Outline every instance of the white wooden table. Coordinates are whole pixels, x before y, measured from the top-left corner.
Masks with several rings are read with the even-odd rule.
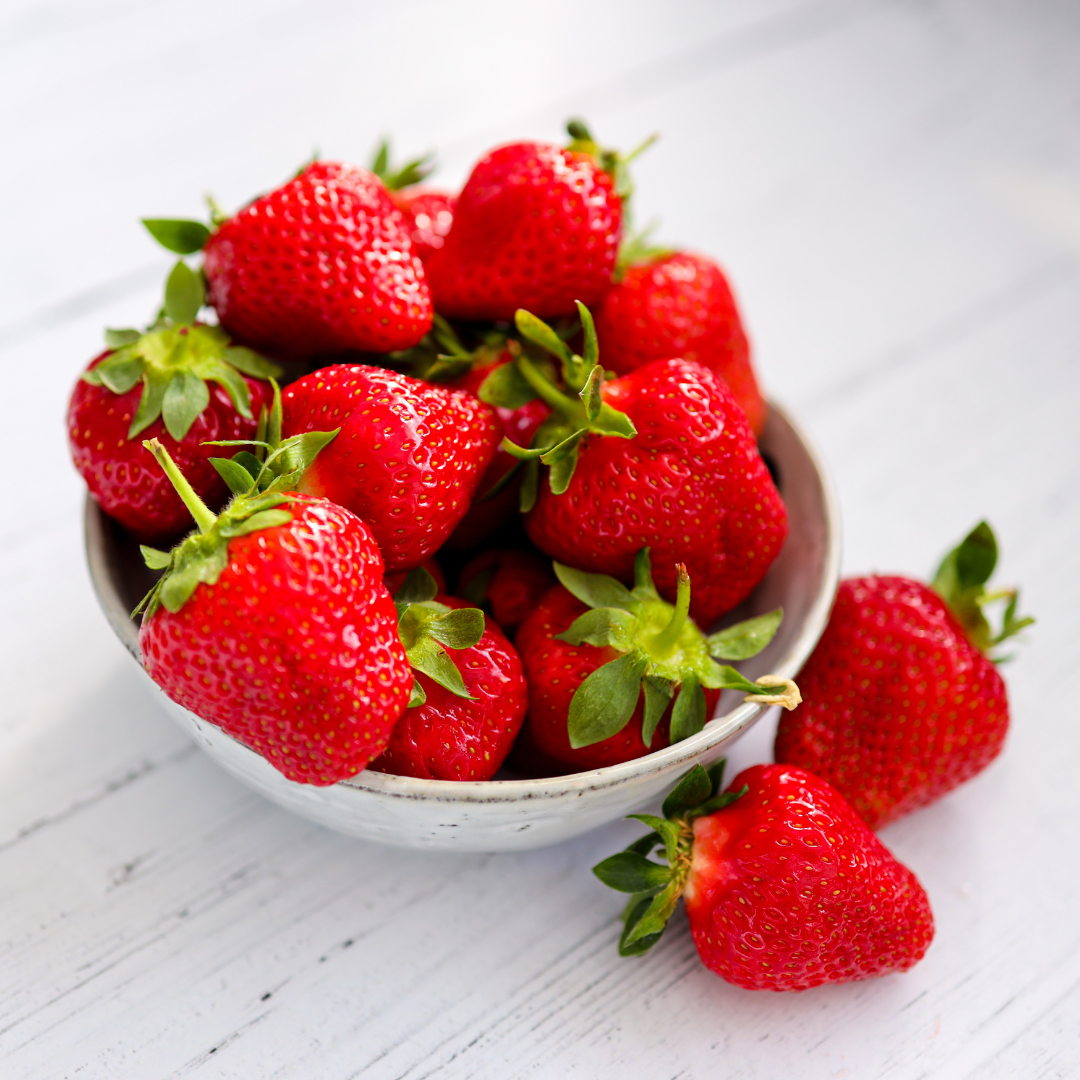
[[[1080,1075],[1080,818],[1078,806],[1080,599],[1080,6],[1071,0],[732,0],[728,2],[350,3],[345,0],[8,0],[0,9],[3,142],[0,319],[6,495],[1,523],[3,692],[0,719],[0,1074],[5,1078],[517,1078],[1062,1078]],[[521,856],[439,856],[368,847],[288,816],[222,774],[151,705],[93,601],[80,550],[80,482],[68,463],[62,419],[70,386],[110,326],[144,321],[169,263],[137,226],[137,215],[198,214],[207,189],[230,207],[282,180],[318,146],[325,156],[364,161],[384,131],[403,153],[439,147],[445,181],[458,183],[486,147],[516,136],[559,138],[563,118],[585,114],[604,140],[628,146],[655,129],[665,137],[639,164],[639,220],[662,214],[664,237],[717,255],[731,271],[746,312],[764,382],[811,429],[834,469],[846,518],[846,569],[929,573],[939,554],[986,514],[1004,545],[1002,580],[1019,580],[1038,623],[1024,656],[1007,670],[1015,725],[1004,757],[964,790],[884,831],[883,840],[922,877],[934,905],[939,934],[925,961],[908,975],[792,996],[754,995],[728,986],[701,968],[683,923],[644,961],[616,957],[618,897],[596,883],[589,867],[636,832],[623,823],[565,845]],[[763,722],[735,750],[734,767],[769,758],[772,730]]]

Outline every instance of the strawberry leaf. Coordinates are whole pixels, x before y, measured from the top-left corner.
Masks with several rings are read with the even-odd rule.
[[[209,393],[204,381],[192,372],[183,369],[175,373],[169,382],[162,399],[161,412],[166,429],[173,438],[179,442],[186,436],[192,424],[209,403]]]
[[[289,511],[281,509],[269,509],[258,512],[247,518],[232,524],[223,525],[220,529],[220,535],[228,539],[246,535],[253,532],[275,527],[285,524],[292,520],[293,516]]]
[[[127,345],[131,345],[138,341],[142,334],[140,331],[133,329],[110,329],[106,328],[104,335],[106,347],[113,350],[119,349]]]
[[[671,878],[671,868],[656,863],[635,852],[623,851],[604,860],[593,868],[593,873],[606,885],[618,891],[629,893],[655,893],[668,884]]]
[[[131,347],[125,346],[108,357],[88,373],[94,375],[99,383],[115,394],[124,394],[131,390],[138,382],[145,372],[145,362]]]
[[[565,365],[571,364],[573,355],[570,349],[549,325],[524,309],[517,309],[514,317],[515,325],[522,336],[558,358]]]
[[[641,682],[644,693],[644,706],[642,726],[642,738],[645,745],[650,748],[652,739],[657,727],[673,696],[674,684],[671,680],[655,676],[646,675]]]
[[[632,633],[636,626],[636,621],[633,615],[620,608],[605,607],[590,610],[582,614],[562,633],[553,636],[557,639],[573,645],[588,644],[599,647],[604,646],[612,646],[625,652],[631,647]]]
[[[577,748],[595,744],[613,736],[624,728],[634,713],[640,693],[640,682],[648,661],[636,652],[628,652],[591,672],[578,687],[570,703],[568,718],[568,733],[571,746]]]
[[[432,619],[426,626],[427,633],[448,648],[459,650],[473,647],[479,642],[485,630],[485,614],[477,608],[460,608],[451,610]]]
[[[661,892],[654,897],[633,928],[627,932],[623,940],[627,949],[647,937],[659,938],[676,907],[684,882],[674,878]]]
[[[140,545],[140,550],[143,556],[145,564],[149,569],[164,569],[168,567],[171,561],[171,553],[161,551],[145,545]]]
[[[168,250],[181,255],[193,254],[204,247],[211,234],[206,225],[198,221],[181,219],[141,219],[142,223],[158,243]]]
[[[414,677],[409,700],[406,708],[412,708],[426,703],[427,697],[422,685],[417,678]]]
[[[512,409],[517,409],[538,397],[536,392],[514,363],[504,363],[495,368],[480,385],[477,396],[487,404]]]
[[[432,638],[426,635],[420,637],[412,647],[406,650],[406,655],[413,669],[422,672],[434,681],[457,696],[470,700],[473,698],[465,688],[461,673],[440,644]]]
[[[201,276],[192,271],[181,259],[175,265],[166,282],[164,308],[166,316],[177,326],[193,324],[205,300],[205,289]]]
[[[672,744],[684,740],[701,731],[706,723],[706,704],[703,691],[697,677],[689,676],[683,682],[673,706],[670,727],[670,740]]]
[[[549,482],[552,493],[556,495],[564,493],[568,488],[577,464],[580,441],[586,432],[578,431],[543,455],[540,460],[549,466]]]
[[[209,458],[210,462],[234,494],[245,494],[255,487],[255,477],[235,459]]]
[[[709,774],[701,765],[695,765],[680,779],[676,786],[665,799],[662,808],[662,812],[665,818],[672,819],[683,816],[685,812],[698,806],[707,801],[712,796],[712,784]]]
[[[628,940],[651,905],[651,894],[647,893],[632,898],[624,914],[624,928],[620,938],[618,947],[619,955],[625,957],[642,955],[654,946],[661,938],[663,930],[635,938],[632,943]]]
[[[232,346],[225,349],[223,360],[241,373],[260,379],[280,378],[282,373],[281,367],[255,351],[245,347]]]
[[[570,593],[591,608],[615,607],[631,612],[637,606],[635,598],[622,583],[607,575],[593,574],[567,566],[553,561],[553,568],[557,578]]]
[[[438,592],[438,586],[433,576],[425,567],[421,566],[408,572],[402,584],[394,595],[395,604],[407,606],[416,603],[421,603],[433,600]]]
[[[736,624],[709,636],[707,640],[710,654],[717,659],[734,660],[743,660],[756,655],[764,649],[772,639],[783,618],[783,608],[778,608],[771,612]]]
[[[157,379],[145,379],[143,392],[140,399],[140,403],[128,432],[128,439],[133,438],[156,421],[161,414],[163,400],[167,384]]]

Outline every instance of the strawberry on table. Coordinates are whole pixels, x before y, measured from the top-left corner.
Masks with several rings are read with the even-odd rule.
[[[464,515],[494,453],[500,434],[494,411],[468,392],[444,388],[382,368],[359,365],[336,365],[319,370],[291,384],[284,392],[284,433],[289,436],[339,425],[342,433],[315,461],[305,474],[300,490],[336,501],[364,519],[380,547],[389,573],[418,567],[442,545]]]
[[[249,349],[237,346],[221,328],[196,322],[205,297],[200,277],[179,261],[168,278],[162,315],[147,331],[107,330],[108,349],[93,361],[72,392],[68,414],[69,443],[74,464],[103,510],[142,542],[154,543],[170,540],[191,526],[191,514],[143,444],[144,437],[161,440],[203,501],[218,508],[227,500],[228,488],[209,461],[215,452],[204,444],[212,440],[242,440],[255,438],[259,411],[269,401],[269,378],[280,374],[280,368]]]
[[[522,501],[529,537],[544,553],[573,566],[630,580],[637,550],[651,548],[661,595],[672,601],[677,593],[675,565],[685,563],[694,582],[691,616],[705,627],[748,596],[778,555],[787,533],[787,514],[742,411],[729,390],[712,372],[685,360],[656,361],[606,383],[592,320],[586,307],[578,305],[584,331],[582,356],[573,353],[548,325],[521,310],[515,320],[521,335],[559,360],[562,378],[559,386],[551,364],[545,369],[523,349],[517,349],[513,363],[496,370],[481,387],[480,398],[494,404],[517,404],[530,395],[542,398],[553,410],[526,449],[504,440],[503,447],[525,461]],[[545,479],[538,474],[540,464],[550,466]]]
[[[385,748],[393,726],[408,703],[413,677],[398,633],[396,608],[382,581],[383,559],[368,527],[351,512],[327,500],[296,494],[292,489],[311,458],[335,433],[320,432],[286,440],[249,474],[235,458],[218,464],[238,495],[218,517],[196,495],[159,442],[146,442],[188,507],[199,529],[169,553],[143,548],[148,566],[166,571],[147,599],[138,641],[147,673],[172,699],[258,752],[290,780],[324,786],[356,774]],[[278,471],[291,456],[292,471]]]
[[[474,168],[455,204],[452,226],[441,247],[427,256],[426,267],[435,307],[443,316],[473,320],[506,320],[521,306],[545,318],[573,313],[575,299],[593,306],[609,290],[621,236],[622,204],[617,185],[616,157],[599,152],[591,140],[575,139],[568,150],[549,143],[521,142],[498,147],[486,155]]]
[[[682,895],[696,949],[704,965],[730,983],[751,990],[794,991],[907,971],[923,957],[933,938],[934,923],[927,895],[913,873],[892,856],[838,792],[821,779],[791,765],[758,765],[743,771],[721,795],[723,763],[707,772],[700,764],[688,772],[664,802],[663,816],[631,815],[655,831],[593,868],[600,880],[614,889],[634,894],[625,912],[620,954],[640,955],[656,944]],[[657,847],[663,848],[666,864],[646,858]]]
[[[679,567],[679,596],[675,607],[662,600],[653,585],[648,550],[638,554],[632,591],[609,576],[590,574],[556,563],[554,568],[561,584],[551,588],[517,631],[516,642],[529,686],[529,714],[514,756],[520,767],[535,775],[554,775],[604,767],[641,756],[698,733],[709,719],[723,687],[748,693],[748,700],[794,707],[799,691],[791,681],[767,675],[755,684],[713,658],[744,659],[755,655],[769,643],[782,616],[778,610],[707,637],[688,616],[692,588],[684,567]]]
[[[488,608],[493,619],[507,635],[512,636],[527,616],[536,609],[542,598],[556,582],[549,561],[530,551],[508,548],[491,548],[474,557],[461,570],[458,576],[458,592],[467,599]]]
[[[412,700],[392,732],[387,748],[369,767],[376,771],[428,779],[458,781],[491,779],[503,763],[521,726],[529,698],[518,655],[496,625],[464,600],[436,593],[436,582],[424,569],[413,571],[395,596],[399,618],[399,631],[415,676]]]
[[[223,327],[251,343],[284,356],[302,358],[351,350],[383,352],[414,346],[431,327],[431,299],[421,263],[414,254],[408,226],[380,179],[367,170],[347,164],[315,161],[278,189],[253,201],[229,219],[215,213],[215,231],[197,222],[154,219],[145,221],[152,234],[169,249],[187,255],[202,248],[209,295]]]
[[[799,709],[781,719],[775,743],[775,759],[808,768],[834,785],[874,829],[938,798],[983,770],[1002,750],[1010,720],[1005,685],[992,659],[995,648],[1034,620],[1016,617],[1017,592],[1011,589],[989,594],[985,587],[997,562],[997,545],[991,528],[983,521],[943,561],[930,587],[905,577],[874,576],[842,580],[826,630],[799,677],[807,699]],[[1001,630],[991,631],[982,607],[995,599],[1008,601]]]
[[[753,431],[760,436],[767,411],[751,364],[749,344],[729,285],[720,267],[710,258],[688,252],[645,252],[643,259],[627,266],[596,312],[596,327],[605,365],[622,376],[652,361],[675,358],[698,362],[723,379],[747,417]]]

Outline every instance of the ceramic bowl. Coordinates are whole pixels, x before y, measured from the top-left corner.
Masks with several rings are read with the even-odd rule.
[[[221,766],[252,788],[283,807],[340,832],[392,846],[470,851],[518,850],[558,843],[634,811],[660,796],[694,763],[709,764],[723,755],[726,747],[763,715],[766,707],[743,702],[740,693],[724,692],[713,718],[698,735],[638,759],[596,770],[554,778],[456,782],[415,779],[368,771],[327,788],[290,782],[259,755],[167,697],[144,673],[146,685],[164,708]],[[838,581],[840,535],[837,503],[825,470],[805,439],[782,410],[773,405],[760,445],[773,470],[789,513],[790,533],[782,552],[751,597],[723,620],[725,624],[782,606],[786,616],[769,647],[740,668],[751,680],[766,673],[795,677],[824,629]],[[142,670],[135,623],[128,614],[148,589],[154,578],[143,565],[137,546],[88,497],[85,510],[86,546],[93,585],[109,623]]]

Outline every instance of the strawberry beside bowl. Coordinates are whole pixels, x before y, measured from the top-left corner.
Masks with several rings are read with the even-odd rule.
[[[399,847],[485,851],[530,849],[566,840],[640,808],[670,788],[677,777],[695,763],[708,764],[723,755],[727,746],[761,717],[766,706],[743,702],[739,693],[724,692],[713,718],[698,735],[640,758],[601,769],[551,778],[460,782],[416,779],[367,770],[329,788],[289,781],[262,757],[210,723],[172,701],[147,676],[146,684],[171,716],[225,769],[272,801],[307,818],[349,835]],[[766,674],[794,678],[814,647],[827,621],[838,580],[840,547],[838,506],[827,474],[808,442],[782,410],[773,405],[759,444],[773,468],[788,511],[790,531],[785,547],[751,597],[723,621],[733,622],[783,606],[785,618],[769,647],[741,667],[751,680]],[[128,615],[153,582],[134,541],[109,520],[92,498],[86,497],[85,530],[89,568],[95,590],[110,625],[142,670],[137,625]]]

